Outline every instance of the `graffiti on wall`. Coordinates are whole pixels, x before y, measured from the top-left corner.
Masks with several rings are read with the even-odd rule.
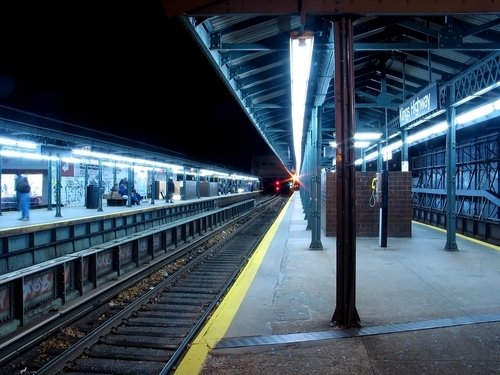
[[[98,253],[96,260],[96,263],[97,273],[100,274],[111,271],[112,267],[112,259],[113,261],[111,249],[110,251],[106,251]]]
[[[66,178],[61,181],[62,189],[63,192],[61,200],[62,200],[62,204],[69,206],[84,205],[85,203],[85,190],[84,183],[81,179],[75,178],[69,179],[71,178]]]
[[[10,296],[9,298],[10,292],[10,288],[9,286],[5,286],[0,288],[0,318],[10,315]]]
[[[29,305],[41,299],[46,298],[52,297],[54,292],[54,275],[52,271],[49,271],[36,275],[28,279],[25,279],[23,287],[23,298],[26,304]]]

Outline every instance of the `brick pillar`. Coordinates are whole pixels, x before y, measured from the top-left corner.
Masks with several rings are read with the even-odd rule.
[[[411,192],[412,180],[410,172],[389,171],[388,235],[390,237],[411,237],[412,207]],[[376,172],[356,172],[356,237],[378,237],[379,231],[379,205],[377,202],[372,208],[373,202],[371,184],[372,179],[376,176]],[[330,172],[323,172],[322,177],[322,229],[326,237],[332,237],[336,236],[336,196],[335,192],[336,182],[336,173]]]

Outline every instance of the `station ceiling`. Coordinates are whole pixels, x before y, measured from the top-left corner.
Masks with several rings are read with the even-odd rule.
[[[500,3],[480,0],[460,2],[439,2],[428,0],[398,2],[390,1],[250,1],[182,1],[163,0],[166,16],[180,18],[258,131],[290,172],[295,168],[291,118],[289,39],[291,32],[307,30],[314,32],[314,52],[309,84],[303,145],[307,139],[312,106],[320,108],[321,149],[335,140],[335,101],[333,24],[341,17],[349,16],[353,23],[355,119],[356,131],[379,131],[387,137],[406,129],[410,132],[446,119],[446,110],[436,111],[424,124],[399,124],[399,106],[435,82],[440,89],[440,100],[444,102],[449,88],[453,88],[457,101],[457,114],[499,98]],[[332,160],[323,155],[322,162],[324,166],[331,165]]]

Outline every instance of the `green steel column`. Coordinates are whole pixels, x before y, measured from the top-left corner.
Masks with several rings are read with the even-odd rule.
[[[98,207],[98,212],[102,212],[103,211],[102,204],[102,194],[103,190],[102,177],[103,176],[102,169],[102,161],[100,158],[98,161]]]
[[[47,185],[47,211],[51,211],[52,209],[52,180],[53,176],[52,167],[52,158],[50,157],[48,161],[48,177],[47,175],[48,180]],[[50,153],[49,156],[53,156]]]
[[[183,187],[181,190],[182,192],[181,196],[181,200],[186,200],[187,192],[186,186],[187,184],[187,179],[186,168],[184,165],[183,172]]]
[[[444,250],[458,250],[458,246],[456,242],[456,127],[455,118],[456,112],[455,107],[451,104],[455,103],[455,94],[454,85],[450,84],[448,87],[447,97],[448,99],[446,116],[447,116],[448,127],[446,137],[446,190],[447,192],[446,219],[447,241]]]
[[[312,226],[311,222],[312,218],[312,199],[313,181],[312,164],[311,139],[311,135],[312,129],[309,129],[307,133],[307,137],[302,164],[306,167],[305,168],[307,179],[307,186],[305,212],[305,216],[307,223],[306,230],[311,230]]]
[[[312,225],[311,224],[311,210],[312,188],[312,184],[311,161],[311,155],[309,151],[310,143],[310,135],[311,129],[309,129],[307,133],[307,138],[305,146],[304,153],[302,160],[303,168],[306,172],[307,180],[306,199],[304,208],[305,214],[305,218],[307,222],[306,230],[311,230]]]
[[[196,169],[195,171],[196,175],[196,181],[195,179],[196,189],[196,198],[200,198],[201,193],[200,190],[200,183],[201,185],[200,176],[200,169]]]
[[[2,159],[1,152],[2,148],[0,145],[0,186],[2,186],[1,180],[2,172]],[[0,206],[0,216],[4,215],[2,213],[1,207],[1,203]],[[1,193],[2,189],[0,189],[0,203],[1,201]],[[14,191],[16,191],[16,185],[14,188]]]
[[[86,188],[88,185],[88,159],[85,164],[85,170],[84,168],[85,173],[84,178],[84,187]],[[59,168],[61,167],[61,163],[59,159]],[[60,171],[56,171],[56,174],[60,174]]]
[[[311,150],[311,170],[312,174],[311,205],[312,240],[309,249],[318,250],[322,250],[323,248],[321,241],[321,168],[320,164],[321,156],[321,129],[319,129],[318,112],[318,107],[313,107],[311,119],[312,125]]]
[[[312,187],[311,170],[311,154],[309,150],[309,146],[311,137],[311,128],[307,132],[307,139],[306,146],[304,152],[304,156],[302,162],[302,170],[305,171],[305,179],[307,184],[307,188],[305,190],[304,199],[305,197],[304,204],[305,219],[307,220],[307,230],[311,229],[311,224],[309,221],[311,218],[311,191]]]
[[[165,187],[169,186],[168,185],[168,181],[171,176],[173,179],[173,171],[170,169],[165,169]],[[168,203],[169,201],[167,192],[167,188],[166,187],[165,194],[165,202]]]
[[[127,207],[131,207],[131,184],[133,183],[133,179],[132,166],[130,166],[128,167],[127,186]]]
[[[407,130],[403,130],[401,133],[402,141],[402,155],[401,159],[402,163],[402,171],[409,171],[409,159],[408,146],[407,142],[408,132]],[[405,161],[407,165],[407,169],[403,168],[403,165]]]
[[[302,166],[300,170],[297,170],[300,180],[300,194],[302,205],[303,211],[306,212],[307,203],[306,203],[308,198],[307,179],[307,175],[303,172],[306,170],[305,166],[307,161],[305,156],[302,162]]]
[[[156,179],[155,174],[155,168],[153,168],[150,173],[151,179],[151,201],[151,205],[154,205],[155,203],[156,188],[155,179]]]
[[[56,164],[56,212],[55,217],[62,217],[61,210],[61,188],[62,190],[61,181],[61,160],[59,155],[57,155]],[[87,164],[86,167],[87,169]]]
[[[377,172],[381,172],[383,169],[383,161],[382,148],[382,144],[380,143],[378,143],[377,146],[378,155],[377,160]]]

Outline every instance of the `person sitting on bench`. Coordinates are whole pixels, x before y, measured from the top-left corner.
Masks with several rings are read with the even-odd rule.
[[[131,204],[134,205],[132,204],[140,205],[142,198],[140,194],[138,193],[137,192],[133,184],[131,186]]]

